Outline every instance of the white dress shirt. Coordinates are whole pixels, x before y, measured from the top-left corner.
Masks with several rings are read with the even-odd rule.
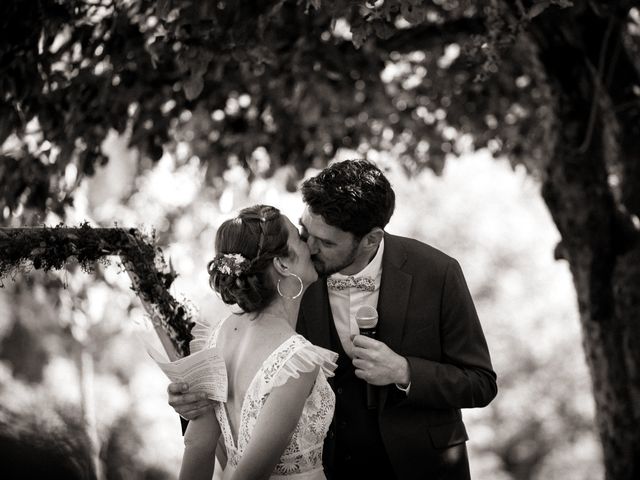
[[[342,345],[348,356],[353,359],[353,348],[352,337],[360,333],[355,319],[357,310],[362,306],[367,305],[377,308],[382,272],[382,260],[384,248],[384,240],[383,238],[375,255],[365,268],[352,277],[371,277],[374,281],[375,287],[374,291],[364,291],[354,287],[350,287],[343,290],[328,290],[331,309],[336,329]],[[329,277],[335,279],[344,279],[348,277],[337,272]]]

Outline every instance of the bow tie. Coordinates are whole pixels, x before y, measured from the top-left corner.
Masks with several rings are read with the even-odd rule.
[[[348,277],[339,279],[333,278],[327,278],[327,284],[328,288],[334,290],[343,290],[349,288],[356,288],[365,291],[371,292],[375,291],[375,283],[373,277],[359,277],[348,276]]]

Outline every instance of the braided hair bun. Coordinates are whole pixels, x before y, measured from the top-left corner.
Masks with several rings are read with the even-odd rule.
[[[269,267],[272,263],[272,259],[279,256],[288,256],[288,231],[280,211],[275,207],[263,205],[257,205],[241,210],[236,218],[225,221],[219,228],[216,235],[216,256],[207,266],[210,287],[218,293],[226,304],[233,305],[237,304],[244,312],[254,312],[262,309],[271,303],[277,293],[275,285],[269,273]]]

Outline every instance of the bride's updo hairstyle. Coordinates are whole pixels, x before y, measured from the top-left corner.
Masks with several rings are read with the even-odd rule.
[[[274,257],[287,257],[290,253],[288,247],[288,231],[280,211],[273,206],[256,205],[241,210],[236,218],[225,221],[219,228],[216,235],[216,256],[207,266],[210,287],[218,293],[226,304],[232,305],[236,304],[245,312],[256,312],[267,306],[274,298],[277,293],[275,284],[269,273],[269,268]]]

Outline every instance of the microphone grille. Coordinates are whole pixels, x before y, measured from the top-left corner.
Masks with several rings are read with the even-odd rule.
[[[377,326],[378,320],[378,315],[377,310],[373,307],[368,305],[364,305],[357,310],[356,315],[356,322],[359,328],[373,328]]]

